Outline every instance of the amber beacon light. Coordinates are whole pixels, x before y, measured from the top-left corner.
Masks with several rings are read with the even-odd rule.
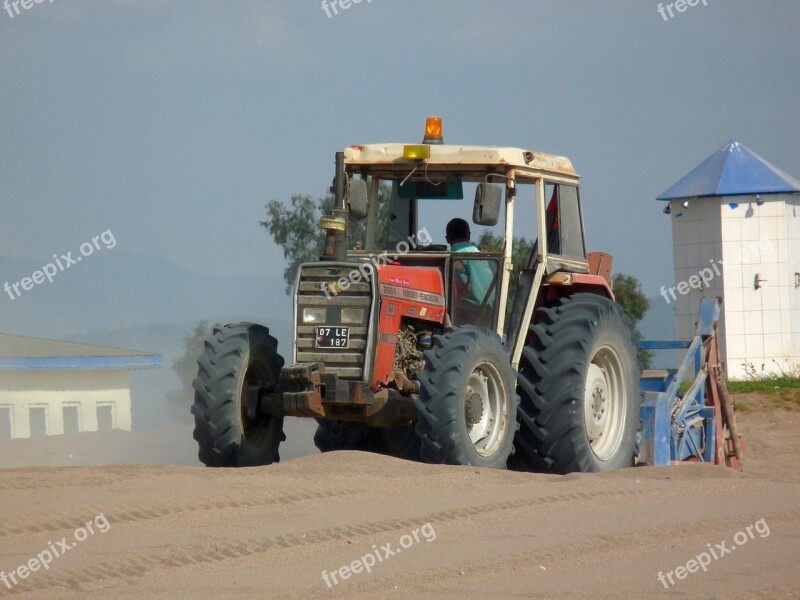
[[[423,144],[443,144],[443,139],[442,118],[437,116],[431,116],[426,119],[425,135],[423,140]]]

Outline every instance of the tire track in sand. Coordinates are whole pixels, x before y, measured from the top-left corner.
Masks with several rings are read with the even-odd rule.
[[[7,594],[17,594],[32,591],[63,588],[77,592],[87,591],[88,586],[98,582],[129,577],[139,577],[157,569],[172,568],[213,563],[267,552],[278,549],[285,549],[322,543],[355,534],[370,535],[417,527],[427,522],[457,521],[466,520],[478,515],[503,511],[546,507],[564,502],[580,502],[595,505],[609,502],[640,501],[649,496],[664,497],[665,489],[625,490],[564,493],[443,511],[411,518],[393,519],[315,530],[263,539],[254,539],[178,546],[174,545],[156,552],[147,552],[122,560],[105,562],[63,573],[51,573],[11,589]],[[676,490],[677,495],[683,490]]]
[[[87,506],[79,512],[74,511],[42,519],[31,516],[21,519],[7,521],[0,525],[0,538],[17,534],[69,531],[82,527],[91,518],[102,513],[112,524],[152,520],[176,514],[219,509],[260,507],[272,505],[289,505],[304,501],[332,499],[363,491],[352,487],[318,489],[301,487],[265,497],[252,497],[243,498],[239,495],[228,494],[216,498],[192,502],[177,501],[166,503],[151,503],[119,507],[108,511],[95,506]]]

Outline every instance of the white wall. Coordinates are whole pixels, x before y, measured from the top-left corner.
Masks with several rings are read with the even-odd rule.
[[[730,379],[744,379],[749,376],[776,373],[792,368],[793,360],[790,329],[789,292],[785,275],[788,271],[786,202],[787,195],[765,195],[763,206],[758,206],[754,197],[724,198],[720,203],[723,244],[724,276],[724,303],[725,327],[723,331],[726,365]],[[755,283],[756,277],[762,280],[757,290]],[[729,202],[737,202],[739,207],[731,208]]]
[[[786,285],[788,292],[789,324],[788,333],[789,331],[791,353],[795,369],[800,369],[800,289],[798,280],[800,272],[800,194],[787,197],[785,208],[786,234],[787,241],[786,248],[787,255],[786,268]]]
[[[688,208],[682,206],[683,201],[675,200],[670,203],[673,232],[674,290],[666,293],[669,300],[675,295],[678,336],[685,340],[692,336],[701,298],[723,296],[724,300],[720,326],[722,340],[721,351],[731,379],[744,379],[750,374],[780,373],[800,367],[800,287],[795,287],[795,273],[800,273],[800,195],[765,195],[763,206],[758,206],[754,197],[707,198],[690,200]],[[705,274],[706,283],[690,278]],[[755,288],[756,275],[762,280],[759,290]]]
[[[74,371],[0,371],[0,406],[11,407],[13,438],[30,438],[29,407],[34,406],[45,406],[47,415],[47,435],[63,435],[63,405],[78,405],[81,431],[97,431],[97,405],[109,404],[113,406],[114,428],[131,431],[131,418],[130,373],[123,370],[82,370]]]
[[[723,292],[721,279],[722,267],[719,262],[722,258],[722,248],[719,201],[713,198],[689,200],[689,208],[684,208],[681,201],[675,200],[670,202],[673,234],[674,283],[667,286],[667,299],[676,306],[677,331],[679,339],[690,339],[694,333],[701,297],[720,297]]]

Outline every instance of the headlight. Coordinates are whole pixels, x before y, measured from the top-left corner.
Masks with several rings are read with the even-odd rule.
[[[359,324],[363,322],[364,316],[364,308],[343,308],[341,311],[341,324]]]
[[[303,309],[302,317],[303,323],[324,323],[326,320],[326,308],[308,307]]]

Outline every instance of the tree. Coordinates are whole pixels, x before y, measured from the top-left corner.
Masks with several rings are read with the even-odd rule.
[[[291,295],[299,266],[303,263],[319,260],[324,250],[324,234],[318,227],[319,218],[333,209],[334,197],[329,194],[315,201],[308,195],[292,195],[289,206],[276,200],[272,200],[266,205],[267,219],[260,223],[267,231],[277,245],[282,246],[284,257],[289,262],[283,272],[286,294]],[[386,249],[387,245],[390,210],[391,187],[383,183],[379,188],[378,203],[378,223],[376,241],[377,248]],[[360,221],[349,221],[348,226],[348,246],[351,248],[362,247],[365,237],[367,219]]]
[[[613,276],[613,289],[616,302],[621,306],[624,313],[632,322],[634,329],[634,334],[637,340],[641,339],[642,335],[638,328],[638,324],[647,312],[651,304],[642,291],[640,283],[635,277],[618,273]],[[652,360],[652,353],[645,350],[639,350],[639,358],[644,368],[649,368]]]
[[[523,237],[515,237],[513,240],[512,257],[512,263],[513,271],[516,273],[527,267],[533,247],[533,242],[529,241]],[[500,235],[493,234],[491,230],[486,229],[481,233],[477,243],[478,247],[487,252],[500,252],[503,250],[504,238]]]
[[[193,402],[194,394],[192,383],[198,372],[197,360],[204,350],[204,340],[212,329],[207,321],[201,321],[183,338],[183,355],[172,361],[171,365],[181,382],[181,389],[169,392],[167,396],[167,403],[174,415],[184,417],[190,414],[190,408]],[[218,323],[213,327],[221,327]]]
[[[283,274],[286,285],[285,294],[291,294],[298,268],[302,263],[318,260],[323,251],[324,238],[316,224],[323,213],[324,207],[329,198],[329,205],[332,206],[332,197],[319,199],[316,203],[309,195],[292,195],[289,206],[276,200],[271,200],[266,206],[267,220],[261,222],[276,243],[283,248],[284,257],[288,262]]]

